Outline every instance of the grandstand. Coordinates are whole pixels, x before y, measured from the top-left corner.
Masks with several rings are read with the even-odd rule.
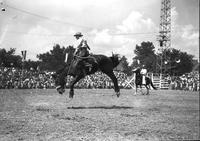
[[[52,72],[45,71],[41,72],[42,71],[26,70],[24,71],[24,75],[22,78],[22,71],[21,69],[11,68],[7,68],[1,67],[0,70],[0,89],[48,89],[55,88],[53,79],[51,76]],[[159,89],[169,89],[180,90],[199,91],[199,73],[200,72],[196,71],[194,72],[188,73],[181,76],[166,76],[161,78],[159,74],[155,74],[149,73],[148,75],[152,80],[154,85]],[[113,87],[113,84],[111,80],[104,74],[100,72],[98,72],[94,74],[86,77],[76,84],[75,88],[92,89],[109,89]],[[115,74],[118,80],[119,86],[122,89],[134,89],[134,81],[133,77],[128,77],[125,73],[117,71],[115,71]],[[71,79],[70,77],[65,78],[67,79],[66,87],[68,87],[69,83]],[[127,85],[127,82],[131,82],[131,85]]]

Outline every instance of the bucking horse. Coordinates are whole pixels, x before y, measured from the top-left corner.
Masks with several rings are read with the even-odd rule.
[[[98,54],[99,55],[91,54],[90,54],[86,56],[85,55],[87,52],[86,48],[80,48],[75,55],[72,51],[68,53],[71,54],[72,57],[68,57],[69,60],[67,64],[62,68],[55,72],[57,73],[53,74],[53,77],[55,81],[56,90],[60,93],[58,94],[63,94],[65,91],[66,81],[65,77],[69,75],[73,77],[69,84],[70,91],[69,92],[69,98],[73,98],[74,94],[74,85],[81,79],[88,75],[94,74],[95,72],[100,71],[104,73],[113,81],[114,85],[114,90],[118,98],[120,95],[120,90],[118,85],[118,81],[115,75],[114,74],[113,70],[119,63],[120,62],[118,54],[112,54],[111,58],[104,55]],[[91,68],[87,67],[86,62],[93,65],[92,66]]]

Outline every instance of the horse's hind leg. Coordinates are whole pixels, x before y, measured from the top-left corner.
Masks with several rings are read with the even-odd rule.
[[[147,90],[146,96],[147,95],[149,95],[149,89],[150,89],[146,84],[145,86]]]
[[[118,98],[120,95],[120,89],[119,88],[117,79],[113,72],[108,72],[110,73],[106,73],[111,79],[113,81],[114,85],[114,89]]]
[[[138,87],[136,84],[135,89],[135,95],[137,95],[137,91]]]
[[[143,96],[144,95],[142,85],[140,85],[140,92]]]
[[[83,78],[83,76],[81,75],[77,75],[79,76],[74,77],[72,81],[71,80],[70,84],[69,88],[70,86],[69,98],[73,98],[74,94],[74,86],[79,80]]]

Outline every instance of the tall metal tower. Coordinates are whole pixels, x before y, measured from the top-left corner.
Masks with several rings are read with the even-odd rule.
[[[161,74],[163,73],[163,69],[166,70],[166,66],[165,63],[166,63],[165,61],[167,60],[166,55],[166,50],[170,49],[171,45],[171,0],[162,0],[161,3],[161,8],[160,21],[160,25],[158,39],[160,47],[159,49],[161,54],[161,61],[160,65],[161,69]]]

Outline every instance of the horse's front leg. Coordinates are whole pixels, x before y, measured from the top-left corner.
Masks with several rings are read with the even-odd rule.
[[[147,90],[146,96],[147,95],[149,94],[149,89],[150,89],[146,84],[145,86]]]
[[[108,72],[110,73],[106,73],[111,79],[113,81],[114,85],[114,89],[118,98],[120,95],[120,89],[119,88],[117,79],[113,72]]]
[[[140,92],[143,96],[144,95],[142,85],[140,85]]]
[[[70,90],[69,94],[69,98],[73,98],[74,94],[74,86],[79,80],[83,78],[83,76],[81,75],[77,75],[79,76],[75,76],[72,81],[71,81],[69,86]]]

